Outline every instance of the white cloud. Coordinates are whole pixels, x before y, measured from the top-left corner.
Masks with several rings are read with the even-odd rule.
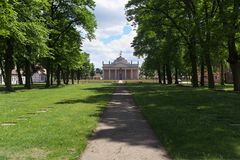
[[[95,64],[96,67],[101,68],[102,66],[102,61],[105,61],[103,62],[108,63],[110,60],[111,62],[114,60],[119,56],[121,50],[122,52],[123,50],[123,57],[124,57],[130,61],[132,61],[135,63],[137,63],[137,61],[142,62],[142,59],[138,59],[137,57],[133,56],[133,48],[131,47],[131,43],[135,34],[135,32],[132,32],[128,35],[123,35],[120,39],[116,40],[114,40],[111,42],[107,44],[105,44],[100,40],[97,39],[91,42],[87,41],[88,42],[84,43],[84,50],[89,53],[90,53],[90,57],[91,61]]]
[[[98,27],[97,34],[96,32],[97,38],[105,38],[111,35],[116,34],[117,34],[122,31],[123,27],[127,22],[125,16],[125,11],[124,9],[127,2],[127,0],[96,0],[96,8],[94,12],[96,16]]]
[[[123,6],[129,1],[127,0],[95,0],[95,1],[97,5],[107,9],[110,9],[117,10],[125,7]]]
[[[123,56],[130,61],[132,60],[136,63],[138,60],[138,58],[133,56],[133,50],[131,47],[132,40],[136,33],[133,30],[129,35],[124,35],[123,32],[124,26],[126,26],[127,22],[124,9],[126,4],[128,0],[95,0],[96,4],[96,8],[95,13],[97,19],[98,27],[96,34],[96,39],[90,42],[86,40],[83,46],[83,50],[90,54],[90,59],[95,65],[95,67],[102,68],[102,61],[106,62],[115,60],[119,55],[120,51],[123,51]],[[121,34],[123,35],[118,39],[110,42],[106,44],[103,41],[104,38],[108,38],[115,35],[118,35]]]

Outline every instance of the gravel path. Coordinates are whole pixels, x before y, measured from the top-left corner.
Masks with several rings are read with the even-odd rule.
[[[97,128],[95,133],[92,137],[86,149],[81,158],[81,160],[168,160],[170,159],[164,149],[160,144],[158,140],[152,130],[144,119],[139,110],[135,105],[131,94],[127,90],[124,86],[119,86],[116,91],[113,95],[113,97],[106,110],[104,111],[102,119]]]

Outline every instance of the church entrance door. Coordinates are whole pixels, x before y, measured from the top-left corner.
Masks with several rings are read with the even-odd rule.
[[[122,69],[120,67],[119,74],[119,80],[123,80],[122,73]]]
[[[120,73],[120,79],[118,80],[122,80],[122,73]]]

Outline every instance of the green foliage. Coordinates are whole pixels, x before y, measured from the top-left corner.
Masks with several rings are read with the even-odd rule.
[[[227,61],[230,63],[233,74],[233,79],[235,86],[235,90],[240,90],[239,56],[239,50],[238,45],[240,32],[239,27],[240,3],[236,0],[225,1],[219,0],[215,0],[211,1],[205,0],[196,1],[192,0],[186,1],[182,0],[178,1],[170,0],[130,0],[126,6],[127,19],[137,28],[137,35],[134,39],[133,44],[135,51],[135,55],[139,56],[143,56],[147,59],[153,59],[158,61],[158,63],[153,63],[156,69],[159,68],[159,64],[164,65],[173,66],[176,68],[180,68],[182,73],[187,72],[191,68],[193,86],[198,87],[198,72],[200,72],[197,66],[199,59],[203,60],[208,72],[208,79],[209,87],[213,88],[214,84],[212,68],[216,66],[217,63]],[[148,58],[149,55],[152,58]]]
[[[128,20],[133,22],[133,24],[137,25],[137,35],[134,39],[133,44],[134,50],[135,48],[134,55],[146,57],[146,62],[153,65],[147,65],[151,71],[151,69],[157,70],[163,65],[167,64],[176,66],[180,68],[183,55],[182,57],[183,52],[180,52],[180,42],[179,37],[180,35],[175,28],[172,27],[170,21],[165,17],[161,17],[154,7],[155,7],[155,1],[131,1],[126,5],[127,11]]]
[[[14,62],[10,65],[13,66],[16,61],[23,64],[26,60],[32,65],[38,65],[45,67],[48,73],[51,72],[52,78],[59,65],[62,69],[78,69],[82,67],[84,63],[90,63],[88,58],[83,58],[84,53],[81,50],[83,38],[93,39],[96,26],[96,22],[93,10],[95,6],[95,2],[92,0],[72,0],[68,1],[52,0],[8,0],[4,0],[0,2],[0,23],[1,63],[2,63],[1,68],[9,73],[11,72],[12,67],[8,67],[8,64],[4,64],[5,61]],[[9,51],[13,51],[13,53],[8,53]],[[8,74],[8,80],[11,79]],[[23,65],[22,70],[26,67]],[[12,86],[8,86],[10,90]],[[9,45],[11,41],[11,47]]]
[[[90,65],[90,75],[91,77],[95,76],[95,71],[94,64],[92,62]]]
[[[81,50],[82,44],[82,39],[85,38],[91,39],[94,38],[94,33],[96,26],[96,22],[95,17],[92,11],[94,9],[95,5],[94,1],[77,0],[73,1],[65,2],[54,0],[50,2],[49,9],[47,13],[48,25],[50,31],[49,40],[49,46],[51,50],[51,59],[44,59],[44,64],[49,64],[45,66],[50,73],[51,66],[58,66],[62,69],[70,69],[75,71],[85,67],[89,68],[88,65],[83,65],[90,63],[88,57],[87,59],[84,52],[83,54]]]
[[[14,29],[16,26],[14,23],[16,23],[16,19],[17,19],[16,13],[13,9],[13,6],[6,2],[8,1],[6,0],[2,1],[0,3],[0,33],[1,38],[2,37],[8,37],[11,33],[11,29]],[[13,26],[14,28],[12,28]]]
[[[148,78],[153,79],[155,76],[155,69],[150,67],[155,65],[153,65],[148,63],[147,62],[149,61],[145,61],[142,65],[140,69],[140,75],[145,77],[147,80]]]

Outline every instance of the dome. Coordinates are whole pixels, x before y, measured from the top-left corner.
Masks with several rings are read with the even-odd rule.
[[[113,63],[114,64],[129,64],[127,60],[121,56],[117,58]]]

